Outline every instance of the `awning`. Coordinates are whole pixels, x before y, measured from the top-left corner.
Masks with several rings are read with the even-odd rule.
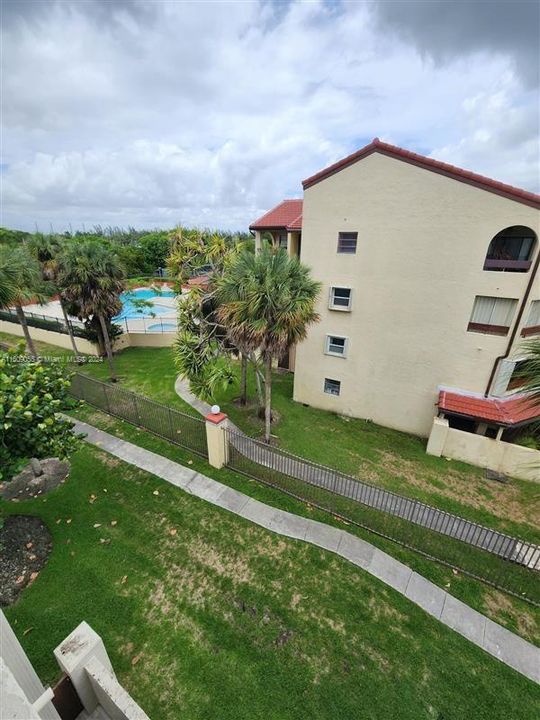
[[[522,393],[502,398],[489,397],[453,390],[444,390],[440,389],[438,407],[441,412],[470,418],[488,423],[510,427],[530,422],[540,417],[540,405],[532,401],[530,397]]]

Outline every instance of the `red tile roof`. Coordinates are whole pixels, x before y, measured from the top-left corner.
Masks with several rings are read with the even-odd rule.
[[[438,405],[441,411],[469,417],[499,425],[510,426],[517,425],[540,417],[540,407],[533,405],[529,399],[523,394],[511,396],[503,398],[487,397],[463,394],[455,391],[440,390]]]
[[[540,209],[540,195],[515,187],[457,167],[401,148],[381,141],[376,137],[372,142],[354,153],[333,164],[303,181],[304,190],[334,174],[354,163],[376,152],[413,164],[417,166],[500,195]]]
[[[292,231],[302,229],[302,213],[303,201],[300,199],[292,199],[290,200],[285,200],[250,225],[250,230],[279,229],[283,228]]]

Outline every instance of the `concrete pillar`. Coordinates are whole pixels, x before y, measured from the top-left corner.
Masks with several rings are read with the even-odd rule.
[[[255,251],[256,253],[260,251],[262,247],[261,231],[256,230],[255,233]]]
[[[443,453],[446,440],[449,428],[448,420],[445,418],[434,417],[432,428],[427,444],[426,453],[432,455],[440,457]]]
[[[219,469],[228,463],[228,440],[226,430],[228,424],[227,422],[228,416],[220,411],[218,406],[213,406],[212,410],[216,410],[206,415],[206,429],[208,456],[209,464],[214,467]]]
[[[504,432],[505,428],[502,426],[500,426],[497,431],[496,439],[497,441],[501,441],[503,432]]]
[[[86,671],[85,667],[92,658],[96,658],[103,667],[115,677],[112,666],[101,638],[84,620],[53,652],[62,671],[70,677],[84,707],[87,712],[92,713],[98,705],[98,700]]]
[[[40,716],[42,720],[61,720],[51,701],[43,698],[46,691],[25,652],[14,633],[3,612],[0,609],[0,659],[4,661],[6,677],[9,671],[29,704],[39,703],[40,709]]]

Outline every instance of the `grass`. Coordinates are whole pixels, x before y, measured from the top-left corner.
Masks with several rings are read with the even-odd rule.
[[[303,543],[281,538],[193,497],[87,445],[75,454],[68,482],[42,499],[0,505],[1,512],[38,514],[45,520],[53,535],[53,551],[48,564],[7,615],[43,680],[50,683],[59,675],[51,651],[83,618],[101,634],[119,678],[151,717],[162,720],[217,718],[224,720],[329,718],[474,719],[536,718],[540,696],[538,687],[438,622],[374,578],[329,553]]]
[[[92,425],[158,454],[165,456],[185,466],[189,466],[200,472],[270,505],[338,527],[344,528],[392,555],[447,591],[497,622],[534,643],[540,645],[540,609],[445,566],[434,562],[405,547],[355,525],[345,522],[330,514],[316,509],[313,505],[299,500],[228,469],[215,470],[202,459],[162,439],[103,413],[83,403],[73,414]]]
[[[310,445],[312,454],[319,452],[319,444],[325,442],[324,423],[341,431],[329,451],[339,458],[348,458],[342,451],[342,437],[350,453],[371,452],[375,454],[393,442],[400,447],[408,463],[415,457],[419,473],[433,462],[440,475],[432,481],[445,487],[442,471],[455,470],[458,464],[426,456],[420,439],[358,421],[347,421],[335,415],[296,404],[290,398],[291,375],[277,375],[274,399],[282,418],[274,430],[286,441],[296,434],[295,422],[289,432],[282,431],[289,422],[289,413],[299,412],[297,428],[309,415],[318,431]],[[385,550],[481,612],[533,642],[540,642],[540,612],[529,605],[461,574],[456,575],[447,568],[425,559],[416,553],[352,525],[349,529]],[[175,373],[169,349],[141,349],[127,350],[117,356],[117,365],[123,386],[137,391],[144,382],[145,394],[185,411],[185,404],[173,391]],[[83,419],[181,463],[186,464],[186,454],[179,448],[86,406],[76,413]],[[302,514],[312,514],[313,510],[304,503],[295,501],[276,490],[262,486],[228,470],[215,471],[201,460],[200,471],[269,503]],[[479,494],[485,496],[495,491],[501,493],[499,501],[503,509],[511,503],[527,506],[536,490],[532,483],[516,481],[510,485],[497,485],[478,478],[478,470],[464,464],[464,482],[474,483]],[[529,525],[515,527],[484,511],[475,515],[475,508],[466,503],[456,507],[445,507],[489,525],[524,535],[532,533]],[[257,433],[259,426],[248,410],[240,409],[232,402],[236,389],[232,388],[220,400],[235,421],[246,429]],[[106,380],[108,370],[101,364],[91,364],[82,369],[90,374]],[[397,489],[404,494],[417,496],[418,488],[400,485]],[[323,522],[334,522],[328,514],[319,513]],[[437,494],[431,503],[442,506],[445,498],[439,504]],[[300,440],[304,441],[305,433],[298,433]]]

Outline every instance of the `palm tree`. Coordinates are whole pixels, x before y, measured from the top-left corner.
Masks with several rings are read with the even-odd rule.
[[[525,358],[520,364],[516,374],[523,382],[519,390],[528,394],[528,402],[535,407],[540,407],[540,338],[535,338],[523,343],[523,347]]]
[[[79,356],[72,325],[69,319],[62,291],[58,286],[59,259],[61,256],[63,245],[62,239],[57,236],[35,233],[30,241],[30,248],[40,264],[44,281],[50,282],[58,293],[60,305],[63,314],[64,320],[70,339],[75,356]]]
[[[265,370],[265,441],[270,442],[271,412],[272,362],[284,353],[286,349],[304,339],[309,325],[320,318],[315,311],[315,304],[321,285],[310,277],[309,269],[296,258],[289,258],[285,251],[264,247],[256,256],[246,251],[234,257],[216,283],[217,315],[232,337],[241,337],[251,349],[255,349],[260,354]]]
[[[16,271],[10,262],[8,254],[2,249],[0,256],[0,308],[7,308],[14,304],[16,295]]]
[[[58,283],[67,302],[71,304],[79,316],[84,319],[97,318],[109,365],[111,382],[116,382],[116,378],[111,345],[107,322],[121,311],[122,305],[119,297],[124,288],[124,270],[116,254],[107,246],[91,240],[85,240],[78,242],[72,242],[64,248],[59,260]]]
[[[23,304],[32,300],[43,302],[45,298],[43,283],[39,264],[23,245],[13,248],[0,248],[0,305],[5,308],[14,305],[18,319],[23,331],[29,355],[34,358],[38,356],[29,331],[26,316],[23,309]]]

